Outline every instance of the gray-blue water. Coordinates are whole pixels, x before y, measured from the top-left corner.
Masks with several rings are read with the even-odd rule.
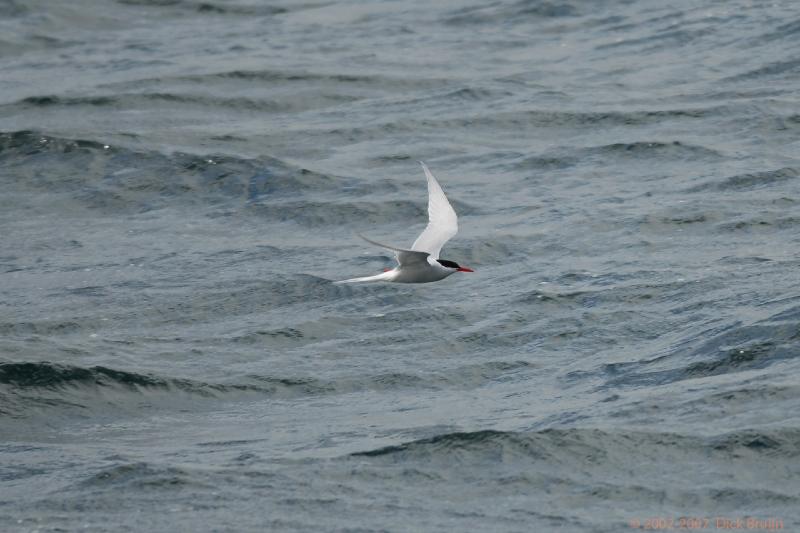
[[[4,531],[627,531],[636,523],[720,529],[715,519],[779,520],[786,531],[800,528],[800,4],[793,1],[586,0],[454,1],[0,0],[0,529]],[[355,233],[407,247],[426,224],[426,181],[416,160],[427,161],[460,215],[461,230],[441,255],[476,270],[429,285],[336,286],[329,281],[373,274],[393,264],[392,254],[359,240]]]

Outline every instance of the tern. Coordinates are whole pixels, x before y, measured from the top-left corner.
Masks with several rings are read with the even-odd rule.
[[[425,283],[439,281],[457,272],[474,272],[470,268],[462,267],[456,262],[439,258],[440,251],[444,244],[458,232],[457,216],[436,179],[425,164],[420,161],[427,179],[428,191],[428,209],[429,221],[427,226],[408,250],[380,243],[360,235],[359,236],[371,244],[394,251],[399,266],[390,269],[378,275],[354,278],[335,282],[336,283],[388,282],[407,283]]]

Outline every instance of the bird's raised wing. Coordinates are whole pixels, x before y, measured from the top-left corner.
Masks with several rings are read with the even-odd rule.
[[[431,255],[427,252],[407,250],[401,249],[374,241],[364,236],[359,234],[360,237],[371,244],[394,251],[398,262],[401,267],[417,264],[428,264],[428,256]]]
[[[458,232],[457,216],[445,195],[440,185],[424,163],[420,162],[427,178],[429,199],[428,204],[429,223],[425,229],[414,242],[411,249],[420,252],[428,252],[434,259],[438,259],[440,251],[444,244]]]

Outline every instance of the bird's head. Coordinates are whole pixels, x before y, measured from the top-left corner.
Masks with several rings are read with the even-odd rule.
[[[437,262],[444,267],[448,269],[453,269],[454,272],[474,272],[472,269],[465,267],[460,266],[459,264],[453,261],[446,260],[442,259],[437,259]]]

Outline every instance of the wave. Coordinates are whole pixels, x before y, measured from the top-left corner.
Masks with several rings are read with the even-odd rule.
[[[720,326],[715,330],[703,331],[688,339],[683,340],[664,354],[647,360],[605,365],[604,370],[607,381],[606,386],[618,387],[662,385],[680,381],[766,368],[786,360],[797,358],[797,332],[800,325],[800,307],[793,307],[773,316],[749,325],[738,323]]]
[[[626,158],[643,158],[649,160],[653,158],[678,159],[682,160],[693,159],[722,159],[723,155],[718,151],[702,146],[683,143],[679,141],[665,142],[653,141],[649,142],[641,141],[629,143],[617,143],[580,149],[587,155],[593,155],[612,156]]]
[[[25,6],[17,0],[6,0],[0,4],[0,16],[5,17],[12,17],[21,16],[30,12],[30,8]]]
[[[259,216],[276,222],[291,221],[297,224],[308,227],[324,227],[332,224],[345,226],[357,223],[365,227],[394,222],[401,223],[406,223],[410,220],[425,220],[427,215],[423,205],[413,201],[355,202],[326,202],[304,201],[303,202],[269,203],[253,204],[249,206],[249,211]]]
[[[447,24],[457,26],[467,25],[494,24],[504,21],[513,21],[517,22],[534,19],[546,19],[568,17],[573,17],[580,14],[579,8],[575,3],[560,1],[519,0],[513,3],[504,3],[484,5],[473,7],[462,8],[449,13],[443,21]]]
[[[665,292],[678,288],[680,284],[665,283],[663,284],[642,284],[624,287],[616,287],[605,289],[599,289],[568,291],[557,291],[537,289],[525,293],[516,297],[514,301],[524,304],[533,304],[539,307],[561,308],[565,309],[592,308],[618,304],[623,301],[626,305],[639,304],[646,305],[663,296]]]
[[[265,16],[273,16],[287,13],[292,10],[288,7],[265,4],[260,5],[244,4],[233,2],[213,2],[205,0],[117,0],[118,3],[124,6],[140,6],[169,9],[179,13],[189,11],[201,14],[212,15]]]
[[[616,143],[596,146],[580,147],[575,146],[562,148],[557,150],[535,155],[516,154],[515,160],[508,164],[500,165],[504,168],[519,171],[537,170],[542,171],[556,171],[570,168],[580,164],[588,158],[608,160],[612,159],[629,160],[641,160],[649,163],[655,159],[673,161],[694,161],[699,160],[718,161],[724,159],[724,155],[718,151],[704,146],[689,144],[678,141],[665,142],[659,141],[639,141],[628,143]],[[514,157],[509,154],[507,158]]]
[[[800,59],[787,60],[768,63],[760,67],[732,76],[723,79],[722,82],[733,82],[754,80],[765,81],[768,79],[776,79],[784,78],[791,79],[795,78],[800,70]]]
[[[119,98],[107,96],[83,97],[64,97],[52,95],[44,95],[42,96],[35,96],[27,97],[20,101],[19,104],[37,107],[64,106],[84,105],[91,106],[101,106],[112,105],[119,102]]]
[[[297,111],[305,111],[311,108],[318,108],[359,100],[358,96],[342,94],[315,94],[311,97],[305,98],[300,94],[278,100],[270,100],[240,97],[231,97],[173,92],[143,92],[141,93],[118,93],[112,96],[86,96],[88,97],[45,95],[28,97],[14,104],[7,104],[14,107],[35,107],[39,108],[87,106],[94,107],[107,107],[117,109],[131,108],[133,109],[150,108],[159,103],[170,104],[171,109],[181,106],[189,106],[205,109],[221,108],[245,112],[282,113]]]
[[[294,198],[306,193],[339,192],[349,182],[345,179],[312,171],[267,156],[251,159],[220,155],[201,155],[178,153],[167,155],[151,151],[143,152],[90,140],[59,138],[31,131],[0,133],[0,163],[22,170],[30,179],[16,179],[8,186],[30,190],[66,194],[89,207],[114,212],[121,210],[140,212],[174,204],[178,198],[193,204],[229,199],[238,199],[244,203],[283,196]]]
[[[436,78],[391,76],[375,74],[349,73],[299,70],[259,69],[234,69],[187,75],[180,75],[146,78],[121,82],[114,82],[100,85],[97,87],[114,90],[114,95],[136,88],[143,91],[149,88],[157,92],[149,94],[159,94],[162,87],[184,87],[209,89],[216,86],[227,87],[233,84],[238,86],[253,85],[263,90],[263,85],[297,87],[307,91],[312,90],[317,98],[337,98],[340,92],[346,92],[352,89],[376,89],[381,91],[407,94],[409,90],[450,87],[450,82],[445,79]],[[356,92],[348,96],[354,98],[360,94]],[[226,94],[222,89],[218,94]]]
[[[82,330],[84,325],[74,321],[65,321],[43,320],[36,322],[27,321],[21,322],[0,322],[0,335],[7,336],[52,335],[67,334],[76,332]]]
[[[716,180],[700,184],[687,189],[686,192],[691,193],[695,193],[711,191],[728,192],[744,192],[783,184],[786,182],[800,177],[800,170],[793,167],[784,167],[779,169],[756,172],[739,174],[727,177],[721,180]]]
[[[792,459],[800,457],[800,448],[797,444],[800,438],[800,428],[790,428],[762,430],[747,429],[706,437],[679,434],[620,430],[609,431],[598,429],[572,428],[568,429],[548,429],[530,432],[489,430],[446,433],[405,443],[352,453],[351,457],[367,457],[391,461],[470,462],[490,459],[503,461],[528,460],[547,462],[551,464],[597,464],[608,461],[610,468],[617,462],[624,463],[629,456],[657,454],[659,449],[670,450],[669,455],[691,453],[716,455],[720,459],[747,452],[768,453],[773,457]]]
[[[184,402],[191,403],[201,399],[217,402],[252,396],[267,398],[293,398],[297,397],[346,394],[368,390],[384,391],[410,389],[415,390],[439,390],[455,388],[472,388],[527,369],[531,365],[524,361],[490,361],[484,363],[462,366],[440,372],[418,373],[391,372],[372,375],[345,376],[330,380],[323,380],[312,377],[281,377],[251,374],[238,377],[234,382],[214,383],[97,366],[85,367],[47,362],[12,362],[0,363],[0,417],[25,418],[55,410],[59,412],[70,411],[80,416],[87,416],[94,411],[107,409],[138,412],[144,408],[176,409]],[[281,333],[300,339],[303,334],[298,330],[286,330]],[[255,332],[252,336],[282,334],[274,332]]]
[[[210,487],[198,479],[197,473],[180,467],[159,465],[142,462],[125,463],[103,468],[86,479],[82,480],[79,484],[80,488],[101,490],[118,489],[135,489],[151,491],[166,488],[173,490],[183,488]]]
[[[242,383],[217,384],[187,379],[164,377],[153,374],[120,370],[102,366],[84,367],[46,362],[10,362],[0,364],[0,415],[12,418],[25,418],[42,415],[55,410],[62,416],[67,412],[80,416],[90,416],[104,410],[139,412],[152,408],[175,409],[187,402],[191,404],[199,398],[212,399],[250,395],[287,397],[319,392],[324,389],[307,380],[267,377]]]
[[[10,175],[0,176],[0,181],[9,180],[8,187],[31,194],[41,192],[61,194],[89,208],[109,213],[130,212],[136,213],[183,204],[217,206],[223,203],[257,217],[276,222],[288,221],[307,227],[323,227],[331,225],[377,224],[426,220],[425,203],[406,200],[352,200],[396,189],[398,185],[385,182],[374,183],[317,172],[266,156],[251,159],[219,154],[201,155],[182,153],[163,154],[151,151],[135,151],[122,146],[112,146],[91,140],[58,138],[31,131],[0,133],[0,163],[20,169],[29,179],[16,179]],[[455,208],[463,215],[475,214],[478,210],[470,204],[454,201]]]
[[[151,389],[175,389],[202,395],[211,395],[215,392],[222,392],[242,387],[232,386],[214,385],[182,379],[164,378],[151,375],[113,369],[101,366],[82,367],[44,362],[19,362],[17,363],[0,363],[0,384],[13,386],[19,390],[32,388],[55,389],[64,387],[89,388],[118,387],[132,390]]]
[[[461,119],[444,120],[447,126],[466,126],[473,124],[494,126],[529,125],[540,127],[594,126],[599,127],[605,126],[640,125],[654,124],[669,119],[698,119],[721,112],[716,108],[707,109],[616,111],[583,111],[579,110],[565,111],[539,110],[523,110],[517,113],[496,113],[490,116],[478,116]]]
[[[746,231],[747,232],[767,229],[780,231],[789,230],[796,233],[797,228],[800,227],[800,217],[786,217],[775,215],[764,214],[764,215],[754,218],[721,224],[718,226],[718,230],[730,232]]]

